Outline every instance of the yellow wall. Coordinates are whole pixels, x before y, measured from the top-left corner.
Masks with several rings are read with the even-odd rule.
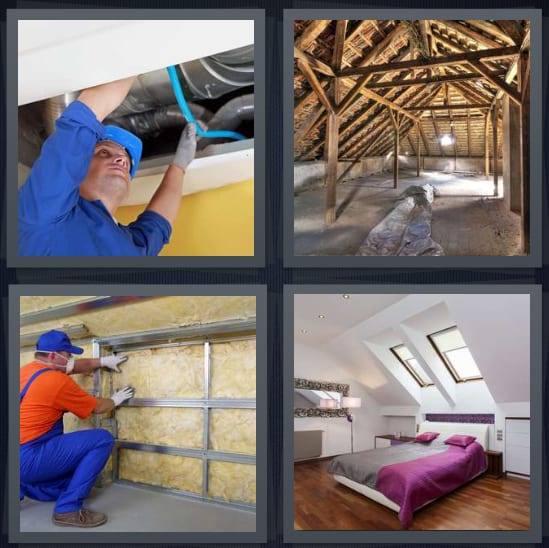
[[[160,255],[171,256],[254,256],[254,181],[251,179],[243,182],[227,185],[219,188],[182,197],[180,210],[172,231],[170,243],[163,248]],[[128,224],[134,220],[143,209],[143,205],[122,207],[117,210],[116,215],[118,221],[123,224]]]

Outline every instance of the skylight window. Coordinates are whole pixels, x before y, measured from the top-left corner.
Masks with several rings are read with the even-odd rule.
[[[483,378],[480,371],[459,330],[455,325],[453,327],[428,335],[429,340],[448,369],[456,382],[463,382],[471,380],[480,380]]]
[[[326,404],[325,407],[339,407],[341,400],[341,394],[337,392],[332,392],[320,390],[311,390],[320,400],[320,401],[324,400],[328,401],[330,400],[335,402],[335,405],[331,404]],[[320,407],[324,406],[321,402]]]
[[[411,375],[414,379],[421,387],[430,386],[434,384],[430,378],[410,351],[405,345],[400,345],[390,349],[395,356]]]

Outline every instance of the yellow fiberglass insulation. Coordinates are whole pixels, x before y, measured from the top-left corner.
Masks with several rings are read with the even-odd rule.
[[[256,343],[255,339],[222,343],[215,343],[211,345],[211,374],[210,395],[214,398],[255,398],[256,394]]]
[[[255,409],[212,409],[210,416],[210,449],[217,451],[240,453],[256,455],[256,413]]]
[[[118,425],[118,436],[120,440],[138,442],[159,445],[167,445],[185,448],[203,448],[203,434],[204,414],[202,409],[192,408],[146,407],[122,407],[117,409],[116,414]]]
[[[119,478],[130,481],[176,489],[196,493],[201,493],[202,485],[202,459],[193,458],[125,449],[120,449],[119,454]]]
[[[110,307],[77,311],[70,316],[30,324],[21,328],[21,334],[52,329],[60,329],[64,326],[79,324],[85,324],[93,336],[102,337],[134,333],[150,330],[174,328],[193,325],[202,325],[215,322],[256,317],[256,300],[254,296],[170,296],[168,297],[157,297]]]
[[[91,298],[90,296],[20,296],[20,314],[26,314],[46,310],[50,308],[82,301]]]
[[[125,353],[130,358],[120,366],[121,373],[112,373],[112,379],[114,390],[129,385],[135,389],[135,398],[179,398],[198,399],[204,397],[204,346],[199,344],[165,348],[150,349]]]
[[[208,495],[212,497],[223,499],[228,501],[243,502],[255,504],[256,500],[256,469],[255,465],[237,463],[210,461],[209,466]]]

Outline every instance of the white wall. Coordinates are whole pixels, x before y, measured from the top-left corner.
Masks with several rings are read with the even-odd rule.
[[[344,383],[350,385],[349,396],[362,397],[362,408],[353,410],[354,420],[354,451],[373,449],[375,435],[389,433],[387,420],[380,415],[378,405],[367,393],[363,386],[358,383],[343,370],[333,358],[314,348],[296,343],[294,351],[294,377],[320,381]],[[346,418],[308,418],[294,418],[294,430],[324,430],[322,457],[351,452],[350,431],[351,426]]]

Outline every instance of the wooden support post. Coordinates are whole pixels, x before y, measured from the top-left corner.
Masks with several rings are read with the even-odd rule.
[[[326,135],[327,161],[326,186],[326,202],[325,223],[330,224],[334,223],[336,219],[336,192],[337,174],[338,152],[338,117],[334,114],[329,114],[327,122]]]
[[[498,165],[497,167],[498,156],[497,152],[498,148],[497,132],[498,118],[498,107],[495,103],[492,113],[492,127],[493,149],[493,185],[494,183],[493,195],[497,197],[498,195]]]
[[[420,122],[417,122],[416,125],[416,176],[419,177],[420,173],[420,158],[421,154],[420,149],[420,133],[419,126]]]
[[[485,170],[485,177],[488,181],[489,177],[489,167],[490,163],[489,154],[489,141],[488,137],[489,129],[490,111],[487,111],[485,116],[484,139],[484,148]]]
[[[398,161],[399,151],[399,113],[398,111],[394,113],[389,109],[389,111],[393,125],[394,131],[394,142],[393,175],[393,188],[397,189],[398,183],[398,173],[399,165]]]
[[[529,52],[522,52],[519,58],[518,65],[518,73],[520,76],[520,91],[522,100],[520,109],[521,119],[521,228],[521,245],[522,251],[526,254],[530,254],[530,83],[529,60]]]

